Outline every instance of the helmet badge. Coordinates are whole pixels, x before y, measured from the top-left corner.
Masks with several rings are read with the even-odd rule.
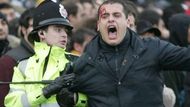
[[[63,18],[64,17],[66,19],[68,14],[67,13],[63,5],[60,4],[59,6],[60,8],[59,7],[59,12]]]

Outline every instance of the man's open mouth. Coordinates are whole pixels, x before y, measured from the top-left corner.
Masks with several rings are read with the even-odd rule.
[[[117,30],[115,26],[111,25],[109,26],[108,27],[108,35],[109,39],[115,39],[117,36]]]

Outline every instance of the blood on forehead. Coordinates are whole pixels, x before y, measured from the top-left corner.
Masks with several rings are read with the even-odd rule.
[[[105,12],[106,14],[106,9],[103,5],[102,7],[101,5],[99,13],[99,18],[101,18],[101,17]]]

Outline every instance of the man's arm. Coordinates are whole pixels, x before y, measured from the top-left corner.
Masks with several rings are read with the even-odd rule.
[[[161,40],[162,41],[158,41],[159,57],[159,62],[162,68],[168,70],[190,70],[190,48],[188,48],[176,46],[172,44]]]

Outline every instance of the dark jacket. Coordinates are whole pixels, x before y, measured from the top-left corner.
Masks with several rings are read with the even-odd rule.
[[[19,61],[20,61],[29,57],[33,55],[34,53],[34,51],[30,45],[23,39],[22,38],[20,45],[16,48],[14,48],[6,53],[5,55],[12,57],[14,60]]]
[[[13,67],[20,61],[29,57],[33,55],[34,52],[32,48],[27,44],[25,40],[22,40],[20,46],[9,51],[4,55],[0,58],[0,81],[10,81],[8,82],[12,81],[13,71]],[[6,85],[0,85],[0,107],[4,107],[4,99],[7,94],[8,94],[9,90],[9,86],[8,84]]]
[[[6,40],[0,40],[0,57],[6,53],[6,52],[12,48],[9,46],[9,42]]]
[[[149,38],[143,39],[139,38],[137,34],[132,31],[128,29],[128,33],[126,35],[128,42],[123,44],[127,49],[123,56],[122,62],[118,63],[117,62],[118,61],[117,56],[113,56],[115,60],[115,62],[109,62],[106,57],[101,47],[101,39],[100,35],[93,39],[86,49],[84,53],[74,64],[74,71],[76,74],[76,81],[75,85],[70,89],[73,91],[82,92],[88,96],[88,103],[89,107],[164,107],[162,97],[163,83],[161,79],[160,74],[161,69],[189,70],[190,70],[190,49],[177,47],[167,42],[160,40],[157,38]],[[119,70],[112,68],[114,67],[118,68],[117,65],[119,65]],[[116,51],[111,52],[115,53]]]

